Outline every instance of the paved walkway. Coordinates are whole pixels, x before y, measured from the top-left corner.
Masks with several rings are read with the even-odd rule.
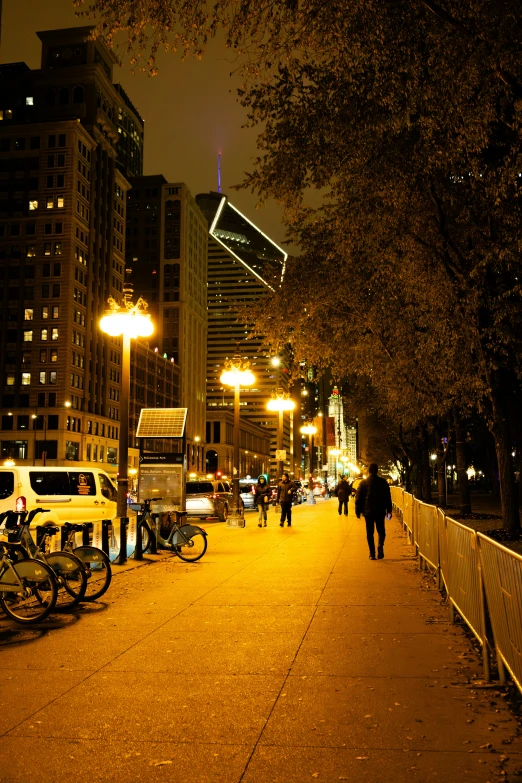
[[[390,522],[384,561],[368,561],[362,523],[353,516],[337,517],[335,500],[295,509],[293,528],[280,529],[271,510],[269,528],[259,530],[251,513],[245,531],[209,525],[209,548],[204,560],[192,566],[171,558],[117,575],[104,603],[90,606],[72,616],[58,616],[38,629],[22,630],[0,620],[0,782],[166,781],[178,783],[301,783],[314,780],[371,783],[398,781],[514,781],[522,767],[522,743],[515,735],[518,727],[500,692],[468,681],[481,675],[478,657],[460,629],[449,626],[438,594],[421,576],[396,520]]]

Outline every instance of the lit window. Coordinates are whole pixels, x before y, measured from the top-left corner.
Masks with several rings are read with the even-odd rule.
[[[26,251],[26,257],[35,257],[36,255],[36,246],[32,245],[31,246],[27,246]]]
[[[54,197],[52,196],[48,196],[46,199],[46,208],[48,209],[52,209],[54,206]]]
[[[30,385],[31,381],[31,374],[29,373],[22,373],[22,385],[26,386]]]
[[[29,106],[33,106],[34,104],[34,100],[32,96],[28,96],[27,98],[26,96],[26,105]]]
[[[39,371],[39,383],[43,385],[46,384],[46,373],[45,371],[41,371],[40,373]]]
[[[0,110],[0,121],[4,119],[4,111],[2,110]]]
[[[56,306],[52,306],[52,318],[54,319],[58,319],[59,317],[59,307],[57,304]]]
[[[58,358],[58,349],[51,349],[50,352],[50,361],[53,362],[57,362]]]
[[[33,315],[34,313],[33,308],[26,308],[24,311],[24,320],[29,321],[33,320]]]
[[[57,372],[55,371],[50,371],[49,376],[49,383],[52,385],[56,385],[57,381]]]
[[[4,117],[7,121],[7,119],[12,119],[13,115],[13,114],[12,110],[8,109],[4,111]]]
[[[32,341],[33,337],[33,331],[31,330],[24,330],[24,339],[23,337],[24,342],[28,342]]]
[[[6,376],[6,385],[9,386],[14,386],[15,384],[15,376],[14,374],[10,374]]]
[[[38,209],[38,200],[32,199],[34,200],[29,200],[29,209],[30,211]]]
[[[64,197],[60,196],[57,199],[57,207],[59,208],[63,208],[64,206]]]
[[[51,243],[44,243],[44,255],[46,256],[50,256],[51,254]]]
[[[55,242],[54,245],[54,249],[53,251],[54,255],[61,255],[62,253],[62,243],[60,242]]]
[[[53,341],[57,341],[59,338],[59,329],[57,328],[52,328],[51,333],[51,340]]]
[[[48,339],[48,330],[49,329],[45,328],[41,330],[41,340],[43,341],[47,341]]]
[[[42,319],[48,319],[49,317],[49,306],[43,306],[41,315]]]

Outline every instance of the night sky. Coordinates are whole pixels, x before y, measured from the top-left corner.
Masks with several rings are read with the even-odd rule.
[[[120,82],[145,121],[145,145],[144,174],[163,174],[168,181],[186,183],[193,194],[217,189],[217,152],[222,151],[222,191],[228,194],[235,205],[276,242],[281,243],[284,238],[284,228],[281,223],[280,211],[274,203],[256,210],[256,197],[249,193],[231,191],[229,186],[240,183],[256,152],[256,131],[240,127],[246,122],[245,110],[236,102],[235,91],[240,79],[230,74],[235,67],[227,50],[216,41],[210,45],[202,61],[190,60],[183,62],[177,56],[161,53],[158,60],[160,74],[152,79],[142,73],[132,74],[130,66],[125,62],[122,68],[116,66],[113,79]],[[76,18],[71,0],[3,0],[3,17],[0,62],[25,61],[32,69],[40,66],[40,43],[35,31],[86,25],[89,21]]]

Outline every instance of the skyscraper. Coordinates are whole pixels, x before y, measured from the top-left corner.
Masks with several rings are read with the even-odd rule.
[[[2,455],[33,461],[44,452],[56,464],[76,460],[117,462],[121,349],[120,340],[102,335],[97,324],[110,296],[121,299],[125,269],[124,246],[127,176],[142,173],[143,122],[120,86],[112,83],[113,55],[100,40],[89,40],[90,27],[39,32],[42,43],[41,69],[31,70],[23,62],[0,66],[0,275],[4,284],[1,305],[0,375],[2,381]],[[154,371],[153,389],[147,389],[147,376],[142,387],[152,405],[165,404],[166,392],[157,389],[156,374],[170,375],[168,400],[174,399],[176,369],[143,344],[134,351]],[[44,438],[28,437],[27,429],[44,429]],[[134,392],[141,383],[135,378]]]
[[[242,414],[259,425],[272,431],[272,455],[275,456],[277,420],[276,415],[267,411],[266,406],[272,392],[279,386],[287,387],[284,361],[276,368],[271,362],[272,355],[264,338],[260,336],[238,311],[263,297],[270,289],[279,285],[283,275],[287,254],[244,215],[222,193],[199,194],[196,199],[209,224],[208,245],[208,328],[207,351],[207,407],[211,410],[233,406],[233,390],[221,386],[220,378],[225,360],[233,357],[237,350],[250,360],[256,379],[255,386],[241,393]],[[294,448],[290,436],[290,416],[285,416],[283,446],[287,449],[289,461]]]
[[[168,183],[162,175],[131,177],[132,190],[127,195],[127,265],[132,267],[132,278],[135,286],[146,299],[157,327],[155,341],[161,353],[179,365],[181,377],[180,405],[187,408],[187,462],[189,470],[204,472],[203,453],[205,434],[206,360],[207,322],[207,222],[186,185],[182,183]]]

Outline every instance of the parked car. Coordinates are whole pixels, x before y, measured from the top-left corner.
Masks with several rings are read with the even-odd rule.
[[[251,480],[240,480],[240,496],[245,510],[255,509],[254,496],[254,492],[255,484],[253,484]]]
[[[316,482],[318,483],[314,483],[313,488],[313,493],[314,497],[324,497],[326,493],[326,490],[323,484]]]
[[[92,522],[102,519],[112,519],[116,516],[117,504],[117,490],[106,473],[98,468],[74,469],[59,467],[14,466],[10,468],[0,467],[0,513],[11,510],[28,511],[35,509],[49,509],[46,513],[35,516],[34,525],[56,524],[60,525],[66,522]]]
[[[216,518],[221,522],[226,521],[232,502],[232,493],[229,484],[223,481],[202,480],[200,481],[190,481],[186,483],[186,508],[188,517],[195,517],[204,519],[211,518]]]

